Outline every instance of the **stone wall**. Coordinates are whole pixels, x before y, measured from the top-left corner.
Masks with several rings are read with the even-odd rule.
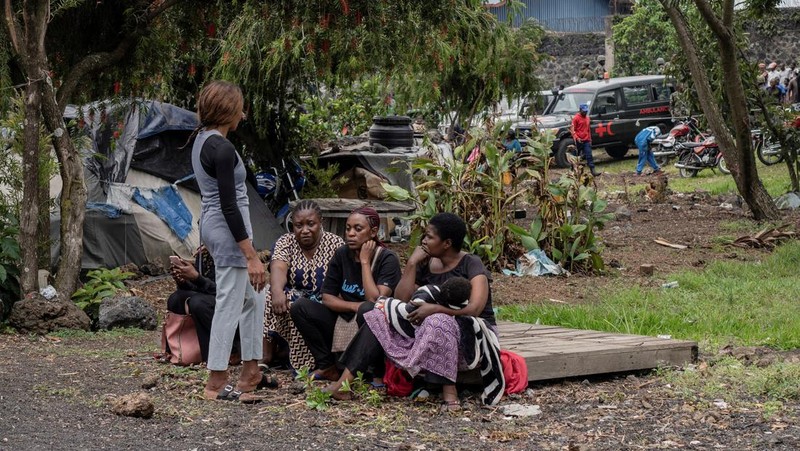
[[[584,62],[589,62],[592,69],[596,66],[596,56],[607,53],[604,33],[548,33],[544,39],[539,51],[550,56],[542,65],[538,72],[545,83],[546,90],[561,85],[569,86],[577,82],[577,74]],[[775,17],[762,19],[760,23],[751,23],[748,30],[750,45],[748,53],[751,58],[758,61],[787,63],[793,61],[800,63],[800,8],[780,9],[780,14]],[[613,64],[613,55],[607,55],[607,69]]]
[[[750,57],[757,61],[787,63],[791,61],[800,62],[800,8],[781,9],[778,17],[762,19],[759,24],[751,23],[747,31],[749,35],[750,47],[748,52]]]
[[[569,33],[565,34],[548,33],[543,41],[540,52],[551,56],[542,63],[539,73],[545,83],[545,88],[553,88],[562,84],[569,87],[577,82],[577,75],[584,62],[589,62],[592,69],[596,66],[597,55],[605,55],[605,33]]]

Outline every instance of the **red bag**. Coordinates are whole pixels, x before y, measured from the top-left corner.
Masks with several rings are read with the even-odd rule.
[[[185,311],[187,314],[183,315],[168,311],[164,323],[162,330],[162,350],[164,357],[174,364],[184,366],[201,363],[202,360],[200,348],[194,322],[189,311],[188,302],[188,297],[185,303]]]
[[[387,358],[385,365],[385,370],[384,381],[387,391],[387,396],[406,397],[412,393],[413,387],[413,380],[406,371],[397,367]]]
[[[528,370],[525,360],[521,356],[509,351],[501,350],[500,355],[506,387],[505,394],[511,394],[523,392],[528,387]]]

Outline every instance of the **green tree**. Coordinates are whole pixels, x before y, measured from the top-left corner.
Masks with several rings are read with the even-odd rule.
[[[664,9],[658,0],[640,0],[635,3],[631,15],[623,16],[612,26],[612,38],[614,45],[614,76],[629,76],[646,74],[654,70],[655,60],[660,57],[670,62],[679,47],[675,31]]]
[[[20,225],[20,245],[23,255],[21,281],[23,293],[35,289],[35,279],[38,266],[38,254],[35,237],[41,233],[47,233],[38,223],[40,200],[38,185],[40,151],[39,141],[44,127],[51,138],[63,184],[61,196],[61,259],[56,278],[56,290],[67,296],[73,293],[77,284],[82,252],[82,239],[86,197],[82,160],[69,134],[63,115],[66,104],[83,92],[93,92],[91,82],[98,79],[98,73],[123,62],[143,39],[159,17],[178,4],[189,4],[189,0],[135,0],[115,2],[89,2],[81,0],[66,0],[55,2],[44,0],[4,0],[4,15],[7,34],[1,54],[6,60],[0,78],[5,87],[16,80],[22,80],[25,92],[25,117],[23,163],[23,201]],[[62,73],[56,73],[53,67],[59,67]]]
[[[241,10],[232,20],[220,42],[220,55],[212,75],[240,83],[251,106],[251,126],[242,128],[239,135],[245,144],[266,154],[263,158],[269,161],[281,155],[288,149],[300,149],[304,143],[297,142],[298,104],[302,101],[304,93],[331,90],[367,75],[384,74],[387,90],[396,90],[399,109],[404,112],[407,106],[419,106],[432,101],[461,112],[464,117],[497,101],[503,93],[509,96],[536,90],[537,86],[533,69],[539,58],[536,52],[535,30],[531,25],[518,32],[501,23],[483,8],[480,0],[441,2],[350,0],[323,0],[318,2],[264,1],[250,0],[235,3]]]
[[[744,80],[746,76],[741,67],[741,26],[735,19],[734,0],[725,0],[721,3],[704,0],[660,0],[676,32],[701,107],[727,161],[738,190],[757,220],[776,219],[780,213],[759,178],[751,145],[749,112]],[[700,15],[702,25],[712,37],[713,46],[703,46],[693,31],[688,16],[695,12]],[[751,0],[743,5],[750,11],[757,14],[775,7],[778,0]],[[703,55],[712,52],[719,55],[719,64],[712,66],[704,64]]]

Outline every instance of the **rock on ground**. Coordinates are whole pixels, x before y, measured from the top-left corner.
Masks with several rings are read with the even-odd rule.
[[[89,330],[91,323],[90,318],[70,300],[63,300],[60,296],[48,301],[40,293],[32,293],[25,299],[14,304],[8,323],[22,333],[46,334],[59,329],[76,329]]]
[[[523,417],[536,416],[542,413],[539,405],[529,405],[513,404],[509,404],[502,407],[503,415],[510,416]]]
[[[123,296],[105,299],[100,305],[97,329],[107,329],[131,327],[135,327],[147,330],[155,330],[157,325],[156,311],[149,303],[140,297],[132,296]]]
[[[134,394],[125,395],[114,400],[112,406],[111,411],[117,415],[149,419],[154,415],[154,405],[149,395],[145,393],[132,393]]]

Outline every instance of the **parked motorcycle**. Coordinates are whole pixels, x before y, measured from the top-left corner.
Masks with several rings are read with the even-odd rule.
[[[768,166],[780,163],[784,158],[780,143],[775,140],[773,140],[770,133],[766,131],[763,132],[759,129],[752,129],[751,132],[752,146],[755,151],[758,158],[762,163]]]
[[[679,156],[679,160],[674,166],[679,169],[680,176],[685,178],[694,177],[702,170],[708,168],[714,170],[716,167],[722,174],[730,174],[721,151],[713,136],[708,136],[700,143],[683,143],[684,148],[682,152]]]
[[[690,117],[683,121],[680,121],[666,134],[660,136],[653,140],[651,144],[651,149],[658,165],[664,165],[668,163],[670,159],[681,154],[683,150],[682,144],[689,142],[701,141],[706,137],[699,128],[696,118]]]
[[[281,159],[278,167],[271,167],[264,171],[255,174],[258,192],[278,221],[287,231],[291,231],[290,202],[300,200],[300,193],[306,182],[304,171],[298,162],[294,159]]]

